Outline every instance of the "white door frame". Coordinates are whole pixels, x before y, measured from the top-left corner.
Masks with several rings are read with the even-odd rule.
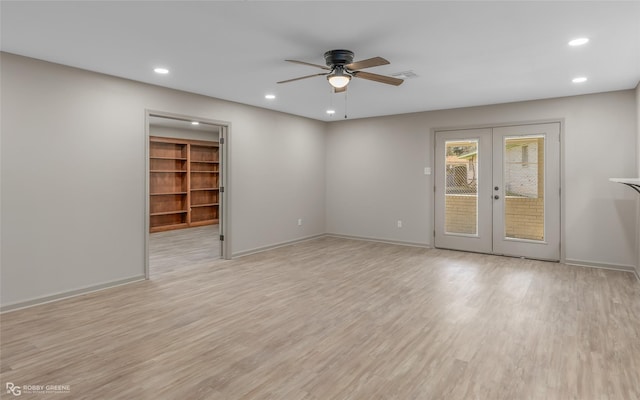
[[[559,263],[566,263],[566,238],[565,234],[566,230],[565,212],[566,196],[565,191],[561,189],[565,186],[565,171],[564,142],[565,118],[530,120],[509,122],[453,126],[449,126],[435,127],[430,129],[431,135],[431,147],[433,151],[432,155],[434,175],[433,176],[434,190],[430,191],[432,202],[433,211],[432,226],[432,240],[433,246],[435,249],[437,215],[436,204],[437,192],[436,183],[438,166],[436,162],[436,134],[439,132],[450,132],[488,128],[490,129],[515,126],[537,125],[542,124],[555,123],[559,125],[559,151],[558,155],[559,159],[559,182],[560,194],[559,199],[560,225],[559,240],[560,252]]]
[[[220,249],[222,259],[231,259],[232,251],[231,221],[230,218],[231,214],[230,210],[231,206],[230,197],[231,189],[229,183],[230,169],[229,154],[231,122],[229,122],[194,116],[147,109],[145,111],[145,123],[144,150],[145,169],[144,176],[145,181],[144,190],[144,271],[145,279],[149,279],[149,236],[150,218],[149,214],[150,204],[150,193],[149,174],[150,164],[149,160],[150,120],[150,116],[154,116],[191,121],[196,120],[208,124],[220,126],[220,166],[221,172],[219,186],[225,189],[220,191],[219,196],[219,201],[221,212],[219,215],[219,234],[224,236]]]

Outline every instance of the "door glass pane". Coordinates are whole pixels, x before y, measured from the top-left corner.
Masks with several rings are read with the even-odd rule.
[[[477,194],[478,182],[478,139],[461,141],[445,141],[445,148],[446,153],[445,162],[446,179],[445,186],[445,232],[449,234],[457,234],[478,235],[478,229],[477,217],[478,213],[478,198]]]
[[[540,135],[508,137],[504,139],[504,191],[505,199],[504,208],[505,234],[507,238],[543,241],[545,232],[544,221],[545,206],[544,201],[544,159],[545,137]]]

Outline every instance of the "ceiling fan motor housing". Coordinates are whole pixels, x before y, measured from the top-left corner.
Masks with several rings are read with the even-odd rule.
[[[339,65],[345,65],[353,63],[354,52],[347,50],[331,50],[326,52],[325,52],[324,56],[326,63],[328,67],[333,67]]]

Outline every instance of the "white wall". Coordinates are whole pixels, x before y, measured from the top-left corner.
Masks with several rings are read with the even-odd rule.
[[[1,57],[0,217],[2,222],[0,253],[1,307],[90,287],[142,277],[144,262],[145,109],[230,122],[230,199],[233,225],[232,236],[234,254],[327,232],[431,246],[433,206],[432,177],[423,175],[423,167],[433,167],[433,129],[564,118],[565,251],[567,260],[632,268],[638,261],[636,222],[637,194],[607,181],[608,177],[633,176],[640,171],[640,160],[636,161],[640,146],[639,89],[576,97],[326,123],[3,53]],[[396,229],[396,220],[403,219],[404,227]],[[305,221],[300,228],[296,224],[298,217]]]
[[[145,136],[145,109],[149,109],[230,122],[230,193],[233,254],[324,233],[325,124],[317,121],[94,73],[9,54],[1,54],[1,213],[2,221],[1,265],[1,305],[5,307],[39,298],[144,276]],[[304,218],[303,226],[297,227],[297,218]]]
[[[429,244],[432,230],[432,212],[429,177],[422,174],[425,167],[431,164],[432,143],[428,128],[417,121],[417,114],[362,119],[332,123],[328,126],[326,167],[327,171],[327,229],[328,233],[418,244]],[[402,229],[396,228],[398,219],[403,221]]]
[[[181,129],[155,125],[150,125],[149,132],[150,136],[185,139],[191,140],[214,141],[219,141],[219,132],[210,132],[198,130]]]
[[[567,261],[587,264],[616,266],[631,270],[636,264],[636,244],[638,240],[635,223],[636,200],[632,191],[608,181],[609,177],[630,176],[636,174],[636,111],[634,90],[601,94],[470,108],[427,112],[331,123],[328,128],[327,145],[327,229],[328,233],[421,244],[431,246],[433,226],[433,176],[423,176],[424,167],[433,167],[433,146],[432,129],[464,127],[554,119],[564,119],[564,197],[566,201],[564,219],[565,239],[563,244]],[[397,219],[403,219],[403,228],[396,228]]]

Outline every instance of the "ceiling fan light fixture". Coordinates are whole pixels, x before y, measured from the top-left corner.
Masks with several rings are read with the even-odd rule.
[[[342,88],[346,86],[350,81],[350,77],[348,76],[330,76],[328,79],[330,84],[335,88]]]
[[[338,89],[343,88],[350,82],[351,75],[345,72],[343,66],[336,66],[333,72],[328,75],[327,78],[329,82],[333,87]]]

